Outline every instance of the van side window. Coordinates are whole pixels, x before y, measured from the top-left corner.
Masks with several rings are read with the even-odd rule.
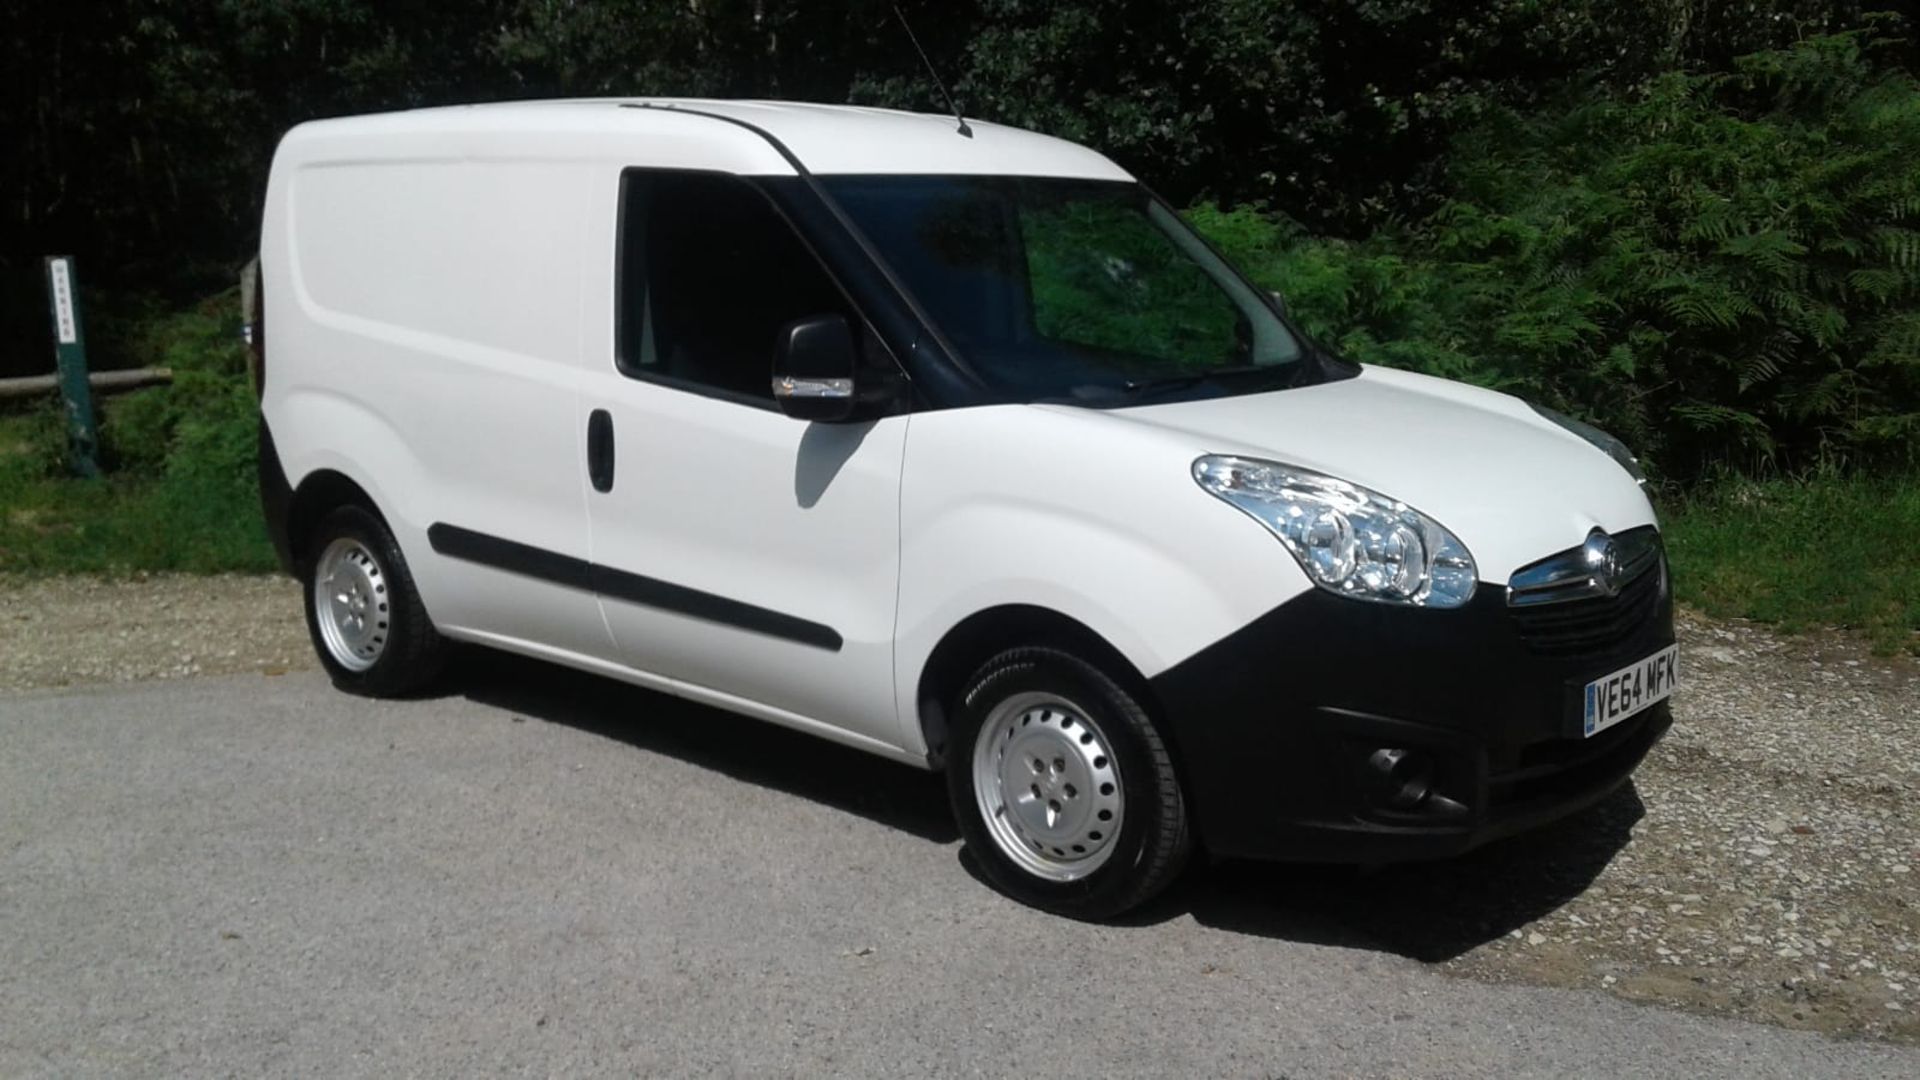
[[[663,379],[771,402],[771,371],[777,332],[791,320],[831,312],[844,314],[856,328],[862,323],[834,282],[762,193],[740,178],[712,173],[630,170],[624,175],[616,336],[619,368],[630,375]]]

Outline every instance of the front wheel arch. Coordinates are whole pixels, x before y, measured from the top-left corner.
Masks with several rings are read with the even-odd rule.
[[[1010,604],[984,609],[964,619],[945,634],[923,665],[915,698],[919,721],[931,768],[944,767],[951,720],[949,712],[960,690],[981,665],[1004,651],[1019,646],[1051,647],[1072,653],[1099,667],[1157,714],[1157,704],[1150,683],[1120,651],[1093,629],[1071,617],[1037,605]],[[1178,763],[1178,747],[1171,747]]]

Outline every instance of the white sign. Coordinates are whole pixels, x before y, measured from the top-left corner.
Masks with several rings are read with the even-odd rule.
[[[69,263],[67,259],[59,258],[50,261],[49,266],[58,344],[73,344],[77,342],[78,336],[74,312]]]

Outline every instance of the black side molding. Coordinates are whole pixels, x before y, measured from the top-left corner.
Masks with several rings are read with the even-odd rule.
[[[440,554],[646,606],[657,608],[831,651],[841,650],[844,638],[829,626],[747,603],[451,525],[436,522],[428,530],[429,544]]]
[[[593,568],[589,562],[536,547],[442,523],[435,523],[428,528],[429,543],[436,553],[582,590],[594,591]]]

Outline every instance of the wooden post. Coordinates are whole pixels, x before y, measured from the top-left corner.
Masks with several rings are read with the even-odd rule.
[[[262,380],[262,329],[258,324],[261,314],[259,299],[259,259],[257,254],[241,269],[239,281],[242,325],[242,337],[248,348],[248,373],[250,385],[257,400],[261,396]]]
[[[173,375],[171,368],[141,368],[90,373],[87,380],[95,393],[129,390],[151,385],[170,383]],[[61,390],[61,376],[57,374],[11,378],[0,378],[0,400],[29,397]]]
[[[74,261],[70,256],[53,256],[45,259],[55,336],[57,372],[65,408],[69,438],[70,466],[81,477],[98,477],[100,473],[97,457],[99,442],[86,363],[82,313],[77,291]]]

